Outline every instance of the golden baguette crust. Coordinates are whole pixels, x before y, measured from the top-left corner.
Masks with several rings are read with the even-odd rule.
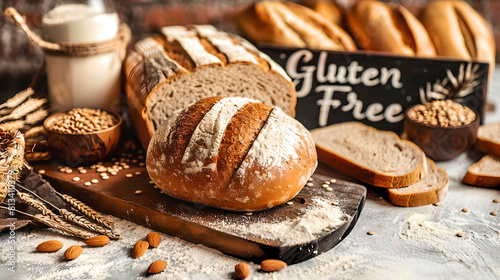
[[[492,161],[500,162],[500,157],[495,155],[485,155],[480,160],[469,167],[467,172],[462,181],[466,184],[483,187],[490,188],[495,188],[500,187],[500,176],[496,176],[483,174],[477,171],[482,164],[487,163],[493,164]]]
[[[426,6],[421,15],[421,20],[428,32],[433,42],[436,49],[437,55],[450,57],[467,60],[473,59],[478,61],[490,63],[490,69],[489,78],[491,79],[494,68],[495,60],[495,45],[493,33],[491,27],[482,16],[464,1],[432,1]]]
[[[248,8],[236,18],[236,20],[241,30],[253,41],[257,43],[271,43],[283,46],[294,47],[304,47],[320,49],[354,51],[356,47],[350,35],[340,27],[309,8],[290,2],[285,2],[263,1],[255,4]]]
[[[354,5],[349,11],[346,18],[352,35],[364,49],[372,51],[380,51],[409,56],[418,56],[431,57],[435,56],[435,50],[430,38],[422,24],[405,8],[398,4],[387,4],[377,1],[361,1]]]
[[[292,199],[303,187],[317,166],[317,158],[314,144],[308,131],[297,121],[284,113],[277,107],[272,108],[257,101],[244,98],[223,98],[218,96],[203,99],[173,115],[154,135],[148,148],[146,159],[146,165],[149,175],[155,184],[165,193],[176,198],[214,207],[237,211],[256,211],[270,208]]]
[[[327,19],[340,27],[344,28],[343,15],[343,9],[339,6],[333,2],[329,0],[303,0],[299,3],[315,11],[320,14]]]
[[[351,122],[347,123],[332,125],[333,126],[341,125],[345,127],[344,129],[348,130],[348,126],[364,126],[366,130],[388,135],[400,143],[411,146],[413,150],[420,152],[422,158],[412,171],[402,175],[389,175],[364,167],[362,163],[355,162],[341,156],[334,150],[330,147],[324,146],[317,141],[318,137],[318,133],[325,133],[321,131],[326,128],[320,128],[312,130],[311,133],[316,144],[316,148],[318,156],[318,160],[341,172],[371,185],[390,189],[395,188],[399,188],[411,185],[421,180],[422,176],[426,171],[426,162],[424,152],[415,144],[407,140],[400,139],[398,135],[392,132],[386,131],[379,131],[372,127],[369,127],[357,122]],[[377,141],[377,139],[373,139],[373,143]],[[379,155],[382,157],[386,155]]]
[[[415,207],[437,203],[445,198],[448,189],[449,181],[447,172],[443,168],[438,168],[432,160],[427,159],[427,166],[428,168],[425,176],[422,180],[427,180],[427,176],[431,176],[430,180],[436,179],[436,181],[426,183],[431,183],[436,184],[431,186],[418,186],[420,182],[418,182],[410,186],[398,189],[387,189],[387,197],[391,204],[404,207]]]

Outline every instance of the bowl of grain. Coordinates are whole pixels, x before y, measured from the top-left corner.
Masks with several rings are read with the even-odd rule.
[[[480,122],[478,114],[469,108],[451,100],[437,100],[423,105],[419,104],[408,109],[406,113],[405,124],[405,131],[408,139],[418,145],[425,153],[430,158],[436,161],[440,161],[451,160],[469,149],[475,143]]]
[[[112,113],[100,109],[76,108],[66,112],[55,114],[47,118],[44,122],[44,126],[51,155],[69,165],[77,165],[81,163],[92,162],[101,160],[106,157],[109,153],[115,149],[120,137],[122,120],[120,117]]]

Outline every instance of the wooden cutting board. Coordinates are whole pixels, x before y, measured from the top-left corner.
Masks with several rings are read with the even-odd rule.
[[[256,262],[269,258],[281,259],[289,264],[293,264],[309,259],[329,250],[345,238],[354,226],[365,202],[366,190],[364,186],[340,180],[330,182],[331,178],[316,174],[312,176],[312,186],[306,186],[291,202],[268,210],[251,213],[231,212],[175,199],[163,194],[151,183],[145,167],[140,164],[142,157],[132,158],[132,154],[122,154],[111,161],[102,163],[108,167],[114,165],[118,161],[128,161],[129,168],[121,171],[116,175],[109,175],[109,179],[103,180],[97,170],[86,167],[87,173],[81,175],[75,167],[70,174],[58,171],[58,163],[35,165],[36,170],[45,169],[45,177],[57,191],[71,195],[99,211],[131,221],[161,232],[214,248],[231,255]],[[87,186],[83,184],[97,178],[98,183]],[[79,177],[80,181],[74,182],[73,177]],[[132,177],[125,176],[132,173]]]

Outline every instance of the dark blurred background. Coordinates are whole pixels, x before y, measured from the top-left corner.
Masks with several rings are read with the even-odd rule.
[[[121,0],[114,0],[116,9],[120,15],[121,19],[131,27],[135,41],[155,31],[158,27],[176,24],[180,25],[212,23],[228,31],[236,32],[232,20],[233,16],[250,4],[258,1],[252,0]],[[39,47],[28,41],[24,33],[14,25],[6,21],[3,12],[7,7],[14,7],[27,18],[29,26],[35,30],[40,26],[42,16],[46,11],[47,3],[43,0],[0,0],[0,8],[2,12],[0,19],[0,102],[4,101],[20,90],[24,89],[29,85],[32,78],[43,63],[43,53]],[[467,1],[477,10],[492,24],[495,34],[498,57],[500,42],[500,1],[488,0]],[[417,15],[420,8],[424,6],[427,0],[404,0],[395,2],[401,3]],[[347,7],[357,0],[338,0],[337,4]]]

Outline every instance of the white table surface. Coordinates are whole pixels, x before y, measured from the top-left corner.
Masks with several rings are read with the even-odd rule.
[[[500,212],[500,203],[492,203],[494,198],[500,199],[500,189],[486,189],[463,185],[460,181],[473,160],[464,154],[456,159],[437,164],[448,172],[451,181],[446,199],[437,206],[432,205],[413,208],[394,207],[380,197],[373,191],[369,189],[367,201],[357,224],[348,237],[335,248],[315,258],[274,273],[259,272],[259,265],[250,264],[253,279],[406,279],[500,279],[500,216],[489,215],[493,211]],[[69,246],[83,243],[73,238],[68,238],[44,229],[16,232],[16,274],[7,271],[8,233],[0,233],[0,279],[198,279],[231,279],[234,267],[240,260],[211,249],[162,234],[163,241],[159,248],[150,250],[140,259],[131,259],[131,249],[137,241],[143,239],[150,230],[125,220],[109,217],[115,221],[118,230],[124,238],[100,248],[84,247],[83,254],[74,261],[66,262],[63,257],[64,252]],[[487,115],[486,122],[500,121],[500,69],[496,70],[488,97],[496,104],[497,111]],[[64,247],[59,252],[48,254],[38,253],[34,250],[37,244],[50,239],[62,240]],[[150,263],[158,259],[167,260],[168,266],[163,273],[153,276],[145,274]],[[462,238],[455,236],[459,232],[466,234]],[[367,231],[374,231],[376,235],[367,235]],[[461,212],[462,208],[470,209],[467,213]]]

